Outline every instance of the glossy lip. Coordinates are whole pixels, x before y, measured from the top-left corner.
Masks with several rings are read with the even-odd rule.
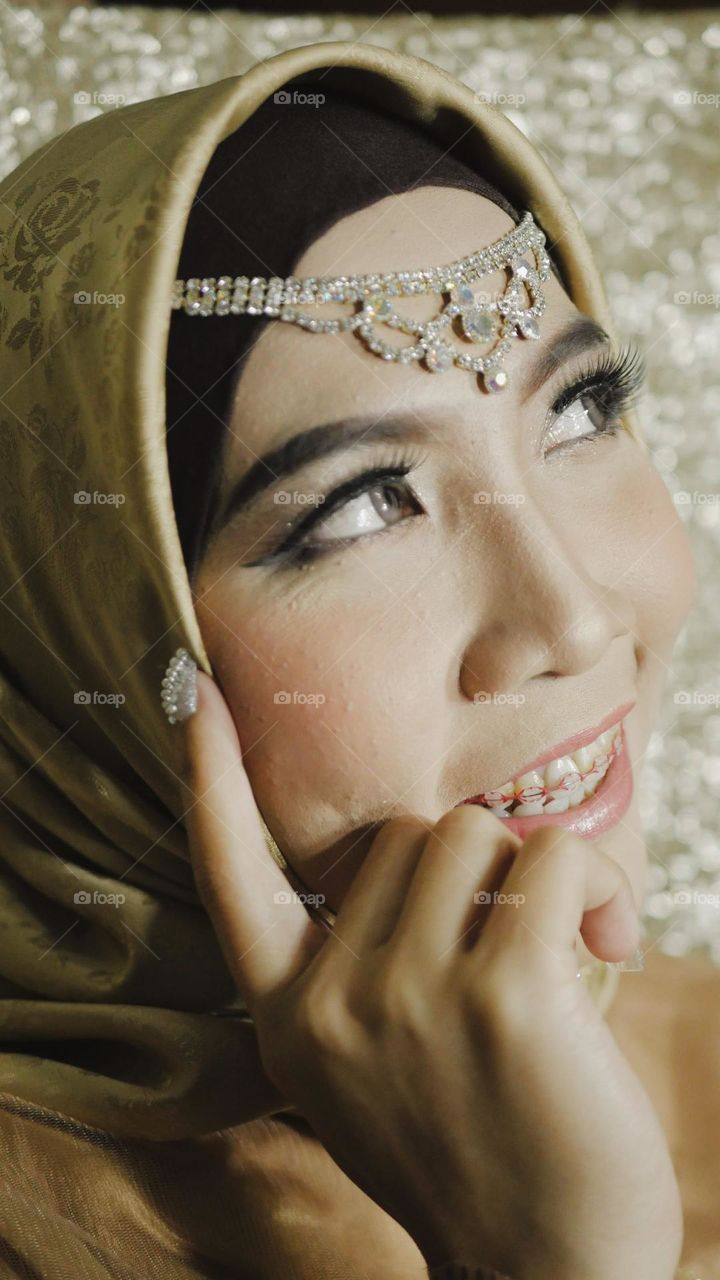
[[[528,764],[524,765],[511,775],[507,775],[501,781],[517,778],[536,769],[543,767],[551,761],[562,756],[568,755],[593,741],[610,727],[624,719],[636,705],[636,701],[631,701],[612,712],[603,719],[598,726],[576,734],[558,744]],[[474,803],[478,800],[478,796],[473,796],[460,803]],[[487,791],[495,788],[486,788]]]
[[[514,818],[497,818],[503,825],[522,839],[539,827],[555,825],[560,826],[588,840],[593,840],[619,822],[631,803],[633,792],[633,772],[624,728],[621,724],[622,750],[614,759],[595,793],[573,809],[561,813]],[[612,718],[606,727],[615,722]]]

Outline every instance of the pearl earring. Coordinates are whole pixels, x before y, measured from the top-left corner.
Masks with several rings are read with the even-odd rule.
[[[183,721],[197,710],[197,663],[183,646],[176,650],[167,667],[161,683],[161,704],[171,724]]]

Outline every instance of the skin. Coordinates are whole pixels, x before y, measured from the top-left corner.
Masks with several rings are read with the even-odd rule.
[[[440,375],[381,361],[348,333],[324,339],[278,323],[266,327],[248,358],[234,410],[223,475],[221,501],[257,456],[302,430],[345,416],[403,411],[434,424],[430,441],[372,445],[314,463],[274,487],[313,496],[406,448],[426,458],[406,479],[420,506],[401,496],[403,521],[300,568],[246,567],[280,542],[283,521],[299,509],[273,503],[272,492],[214,536],[195,577],[198,618],[216,676],[237,727],[253,792],[274,837],[309,888],[337,910],[382,823],[405,812],[433,824],[452,806],[517,774],[523,764],[632,699],[637,705],[624,722],[630,755],[637,778],[669,670],[672,645],[692,603],[696,582],[687,537],[661,477],[628,432],[550,449],[545,418],[557,393],[584,369],[593,352],[573,358],[524,403],[521,384],[540,353],[540,342],[516,341],[507,360],[510,386],[497,396],[481,392],[474,375],[454,368]],[[389,270],[450,261],[508,232],[513,223],[501,209],[475,193],[429,187],[389,198],[343,219],[308,249],[296,265],[296,275]],[[635,795],[627,814],[596,844],[626,870],[638,907],[644,896],[646,855]],[[579,313],[553,274],[545,284],[547,309],[541,321],[542,343],[548,343]],[[522,504],[478,505],[472,498],[477,490],[522,495]],[[404,312],[426,319],[437,306],[434,298],[403,299]],[[323,694],[323,704],[272,701],[278,690]],[[359,527],[347,513],[333,516],[333,536],[348,536]],[[524,703],[473,701],[477,692],[524,695]],[[574,434],[567,414],[558,421],[566,439]]]

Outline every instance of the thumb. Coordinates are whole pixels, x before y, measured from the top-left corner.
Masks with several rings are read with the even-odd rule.
[[[192,864],[199,894],[211,919],[233,977],[249,1008],[299,975],[326,936],[310,918],[268,849],[255,800],[242,760],[240,745],[233,718],[218,686],[202,671],[197,672],[197,710],[185,723],[188,770],[186,780],[191,796],[185,818]]]
[[[579,932],[587,948],[600,959],[613,962],[629,959],[640,943],[640,928],[637,908],[631,884],[624,869],[613,860],[608,858],[612,865],[612,869],[604,867],[615,879],[614,895],[599,905],[586,909]],[[590,875],[599,878],[603,871],[598,872],[598,864],[591,863]]]

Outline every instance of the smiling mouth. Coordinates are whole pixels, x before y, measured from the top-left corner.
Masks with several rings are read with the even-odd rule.
[[[562,755],[491,790],[470,798],[461,803],[482,805],[501,818],[560,814],[579,806],[600,787],[613,761],[623,750],[622,720],[619,720],[586,745],[566,755]]]

